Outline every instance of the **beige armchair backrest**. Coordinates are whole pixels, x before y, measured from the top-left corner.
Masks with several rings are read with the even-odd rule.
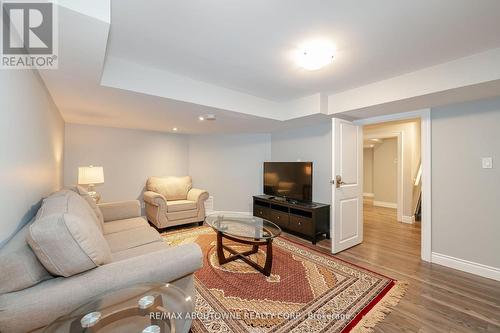
[[[168,200],[186,200],[188,192],[192,187],[192,178],[189,176],[185,176],[181,177],[150,177],[147,182],[146,187],[148,191],[152,191],[158,193],[162,195]]]

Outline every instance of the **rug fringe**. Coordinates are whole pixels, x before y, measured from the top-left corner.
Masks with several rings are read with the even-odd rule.
[[[391,290],[384,296],[382,300],[373,307],[357,324],[350,332],[353,333],[372,333],[376,325],[385,319],[385,318],[399,302],[405,294],[408,288],[409,283],[402,281],[397,281]]]

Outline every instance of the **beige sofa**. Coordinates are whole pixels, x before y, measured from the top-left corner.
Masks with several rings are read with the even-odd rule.
[[[209,195],[207,191],[192,188],[192,180],[189,175],[184,177],[150,177],[147,182],[146,187],[146,191],[143,196],[146,206],[146,214],[149,221],[154,224],[157,228],[161,228],[198,222],[202,224],[205,218],[205,211],[204,202],[208,199]]]
[[[202,253],[198,245],[193,244],[169,247],[140,214],[140,205],[138,201],[131,201],[97,205],[83,192],[74,189],[58,191],[45,199],[35,218],[18,232],[0,251],[0,332],[27,332],[40,330],[54,320],[87,302],[99,294],[137,284],[152,282],[172,283],[185,290],[188,295],[193,295],[193,273],[202,266]]]

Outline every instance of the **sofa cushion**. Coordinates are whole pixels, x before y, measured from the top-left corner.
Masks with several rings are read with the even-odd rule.
[[[104,235],[109,234],[137,228],[145,228],[150,227],[148,223],[145,219],[141,217],[125,219],[106,222],[104,225]]]
[[[29,227],[27,235],[27,241],[39,260],[48,271],[54,275],[68,277],[112,261],[109,247],[97,225],[93,220],[95,216],[84,199],[79,195],[71,191],[67,191],[62,196],[59,192],[44,200],[36,219]]]
[[[103,232],[104,218],[103,214],[101,210],[92,197],[89,195],[87,190],[81,186],[77,185],[72,186],[65,188],[72,191],[73,191],[79,194],[88,204],[94,213],[97,219],[94,221],[98,222],[98,225],[99,229]]]
[[[103,214],[101,210],[95,201],[89,194],[87,190],[80,186],[77,186],[78,192],[85,200],[89,205],[95,214],[99,222],[99,226],[101,230],[102,231],[103,231],[104,219]]]
[[[164,250],[170,247],[168,245],[164,240],[160,240],[154,242],[121,251],[116,252],[112,254],[113,262],[125,260],[138,256],[161,250]]]
[[[193,201],[185,200],[177,200],[173,201],[167,201],[167,211],[170,212],[177,212],[189,210],[197,209],[197,202]]]
[[[187,194],[192,187],[192,180],[190,176],[186,176],[182,177],[150,177],[147,182],[147,190],[162,194],[167,200],[183,200],[187,199]]]
[[[110,248],[112,253],[129,249],[146,244],[161,240],[159,233],[154,229],[150,227],[143,228],[132,229],[114,233],[108,234],[104,236]]]
[[[12,239],[0,249],[0,294],[21,290],[32,286],[42,281],[52,278],[49,272],[45,269],[29,246],[26,241],[26,236],[28,229],[32,222],[29,223],[16,233]]]

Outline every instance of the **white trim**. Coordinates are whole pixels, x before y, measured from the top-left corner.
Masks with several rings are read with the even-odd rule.
[[[500,282],[500,268],[498,268],[457,258],[442,254],[433,252],[432,255],[432,261],[433,263],[441,265],[455,269],[469,273],[496,280]]]
[[[353,121],[354,124],[362,126],[371,124],[375,124],[394,121],[401,120],[416,118],[422,118],[426,112],[430,113],[430,109],[423,109],[419,110],[407,112],[380,116],[368,118],[361,119]]]
[[[372,198],[376,195],[373,193],[363,193],[363,197]]]
[[[379,207],[392,208],[397,209],[398,205],[397,203],[389,202],[377,201],[373,201],[373,205]]]
[[[422,205],[421,228],[421,258],[425,261],[431,261],[432,245],[432,195],[431,186],[432,182],[431,175],[431,161],[432,157],[431,152],[431,120],[430,109],[421,110],[421,149],[422,171],[422,184],[421,188],[422,192]]]
[[[421,148],[422,170],[422,207],[421,230],[421,256],[422,260],[430,262],[432,254],[432,231],[431,184],[431,124],[430,109],[423,109],[415,111],[374,117],[353,121],[357,125],[365,125],[406,119],[421,118]]]
[[[411,224],[415,223],[415,217],[414,215],[412,216],[402,216],[402,222],[405,223]]]
[[[236,211],[220,211],[214,210],[216,211],[210,211],[212,212],[206,214],[207,216],[213,214],[236,214],[247,215],[252,216],[253,214],[252,212]]]

